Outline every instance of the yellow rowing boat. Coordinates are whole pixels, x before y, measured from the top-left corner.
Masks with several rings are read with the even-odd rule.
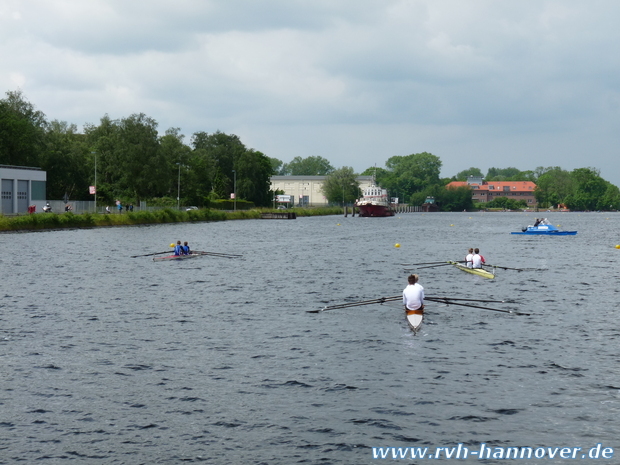
[[[495,277],[495,274],[483,269],[479,268],[469,268],[466,266],[454,261],[448,261],[448,263],[452,264],[459,269],[463,271],[477,275],[485,278],[492,279]]]

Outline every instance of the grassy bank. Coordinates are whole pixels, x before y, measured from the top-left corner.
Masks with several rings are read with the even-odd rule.
[[[234,212],[207,209],[186,211],[180,211],[172,209],[164,209],[151,212],[138,212],[119,214],[93,214],[89,213],[77,214],[70,212],[60,214],[52,213],[42,213],[7,217],[0,215],[0,231],[20,231],[71,228],[86,228],[106,226],[118,226],[156,224],[184,222],[203,222],[245,219],[259,219],[262,212],[274,211],[269,209],[238,210]],[[337,215],[343,214],[342,208],[304,208],[285,210],[289,212],[294,212],[299,216]]]

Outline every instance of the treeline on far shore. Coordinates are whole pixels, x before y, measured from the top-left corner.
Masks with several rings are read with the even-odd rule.
[[[109,214],[89,213],[75,214],[71,212],[61,213],[42,213],[13,216],[6,216],[0,215],[0,231],[26,231],[54,229],[88,228],[95,227],[140,225],[187,222],[206,222],[245,219],[260,219],[261,213],[274,210],[260,209],[229,211],[206,209],[183,211],[171,209],[164,209],[155,211],[142,211],[119,214]],[[332,208],[308,208],[290,209],[286,212],[294,212],[298,216],[342,215],[342,207],[334,207]]]

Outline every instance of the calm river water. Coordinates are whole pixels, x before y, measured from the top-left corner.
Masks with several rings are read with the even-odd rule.
[[[383,219],[333,216],[287,220],[255,220],[6,234],[0,234],[2,282],[0,309],[0,463],[174,464],[181,463],[246,464],[375,464],[372,447],[451,447],[460,443],[476,451],[482,442],[491,447],[613,447],[620,458],[620,346],[618,275],[620,213],[546,213],[552,223],[579,233],[571,237],[529,237],[508,234],[533,221],[535,213],[410,213]],[[416,336],[409,330],[398,303],[307,313],[326,305],[399,295],[406,284],[407,264],[464,258],[468,247],[479,247],[489,263],[534,271],[499,271],[496,280],[486,280],[449,267],[416,270],[428,296],[517,300],[520,304],[483,304],[533,314],[528,316],[428,303],[425,325]],[[163,251],[175,240],[189,241],[196,250],[243,254],[241,259],[206,257],[180,262],[153,262],[151,257],[132,258],[128,256]],[[557,458],[520,463],[560,463]]]

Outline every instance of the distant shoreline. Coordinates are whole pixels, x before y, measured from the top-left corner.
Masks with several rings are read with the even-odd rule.
[[[0,232],[23,232],[49,230],[125,226],[195,222],[206,222],[248,219],[260,219],[263,212],[282,212],[282,210],[262,209],[227,211],[204,209],[185,211],[180,211],[172,209],[163,209],[158,211],[102,214],[87,213],[75,214],[71,212],[61,213],[41,213],[13,216],[9,217],[0,215]],[[305,208],[287,209],[286,212],[293,212],[298,216],[310,216],[343,215],[343,210],[340,206],[330,208]]]

